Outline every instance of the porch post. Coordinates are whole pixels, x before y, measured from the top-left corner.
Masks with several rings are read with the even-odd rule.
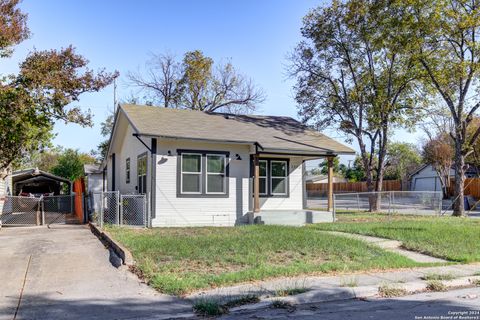
[[[254,165],[254,213],[256,213],[260,212],[259,189],[259,175],[260,171],[259,166],[259,158],[258,154],[253,155]]]
[[[335,158],[331,157],[328,157],[327,159],[328,171],[328,189],[327,194],[328,198],[327,205],[327,210],[330,211],[332,210],[333,206],[333,159]]]

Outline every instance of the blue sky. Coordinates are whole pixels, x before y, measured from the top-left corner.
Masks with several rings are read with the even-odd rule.
[[[32,37],[17,47],[13,58],[0,65],[0,72],[16,72],[18,63],[34,48],[39,50],[65,47],[71,44],[82,54],[90,60],[90,67],[96,69],[104,67],[108,70],[118,70],[121,74],[117,90],[119,98],[127,98],[132,90],[125,83],[125,73],[143,67],[150,54],[168,51],[180,56],[186,51],[199,49],[216,61],[229,59],[238,70],[253,79],[255,83],[265,91],[267,99],[257,113],[297,117],[292,91],[293,80],[286,78],[285,67],[288,63],[286,56],[300,40],[300,30],[302,18],[310,8],[320,5],[320,1],[298,0],[261,0],[217,1],[209,0],[197,1],[191,0],[151,1],[98,1],[24,0],[20,7],[29,15],[28,24],[32,32]],[[99,125],[113,107],[113,87],[111,86],[99,93],[83,95],[78,105],[85,109],[90,108],[94,114],[95,127],[91,128],[82,128],[74,124],[57,123],[55,127],[56,137],[53,143],[88,151],[95,148],[102,139]],[[416,142],[417,136],[402,131],[393,139]],[[335,132],[327,133],[342,142],[344,137]]]

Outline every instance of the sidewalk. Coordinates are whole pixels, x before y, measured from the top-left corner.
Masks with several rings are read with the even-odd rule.
[[[425,275],[447,277],[451,280],[437,280],[447,287],[460,287],[473,286],[480,282],[480,264],[442,266],[438,267],[417,268],[393,271],[379,272],[372,272],[334,276],[285,278],[236,286],[220,288],[190,295],[186,298],[194,301],[200,299],[213,300],[221,304],[250,295],[259,296],[261,300],[259,303],[232,308],[231,311],[252,310],[266,308],[274,302],[281,301],[291,304],[320,303],[351,299],[358,299],[379,296],[379,287],[400,289],[408,293],[427,291],[430,280],[425,280]],[[275,296],[279,290],[288,290],[297,289],[307,292],[285,297]]]

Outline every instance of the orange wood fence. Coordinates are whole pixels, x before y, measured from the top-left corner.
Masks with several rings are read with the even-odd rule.
[[[83,178],[78,178],[80,179],[75,180],[73,184],[73,191],[75,192],[74,207],[74,212],[77,219],[80,223],[84,223],[83,199],[83,195],[85,192],[85,184]]]
[[[464,184],[464,193],[465,195],[469,195],[475,198],[480,199],[480,178],[466,178]],[[452,196],[454,195],[454,189],[455,181],[454,179],[450,179],[450,184],[447,190],[449,195]]]
[[[333,193],[358,192],[366,192],[368,191],[366,182],[337,182],[333,183]],[[307,183],[306,186],[307,194],[310,196],[317,196],[326,195],[328,188],[328,183]],[[401,180],[384,180],[382,186],[382,191],[402,191],[402,185]]]

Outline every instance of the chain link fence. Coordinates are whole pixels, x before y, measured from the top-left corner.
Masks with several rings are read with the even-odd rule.
[[[58,196],[25,197],[21,196],[4,196],[2,209],[0,213],[0,220],[3,226],[24,226],[47,225],[55,223],[67,223],[74,211],[74,195],[62,195]]]
[[[107,192],[89,193],[88,198],[88,208],[90,221],[98,226],[102,228],[106,224],[132,226],[146,227],[149,225],[147,215],[147,197],[143,194],[134,194],[122,195],[117,191]]]
[[[346,193],[334,194],[334,213],[343,212],[360,212],[373,211],[392,214],[421,215],[440,215],[442,208],[442,192],[416,191],[389,191],[385,192],[374,192]]]

